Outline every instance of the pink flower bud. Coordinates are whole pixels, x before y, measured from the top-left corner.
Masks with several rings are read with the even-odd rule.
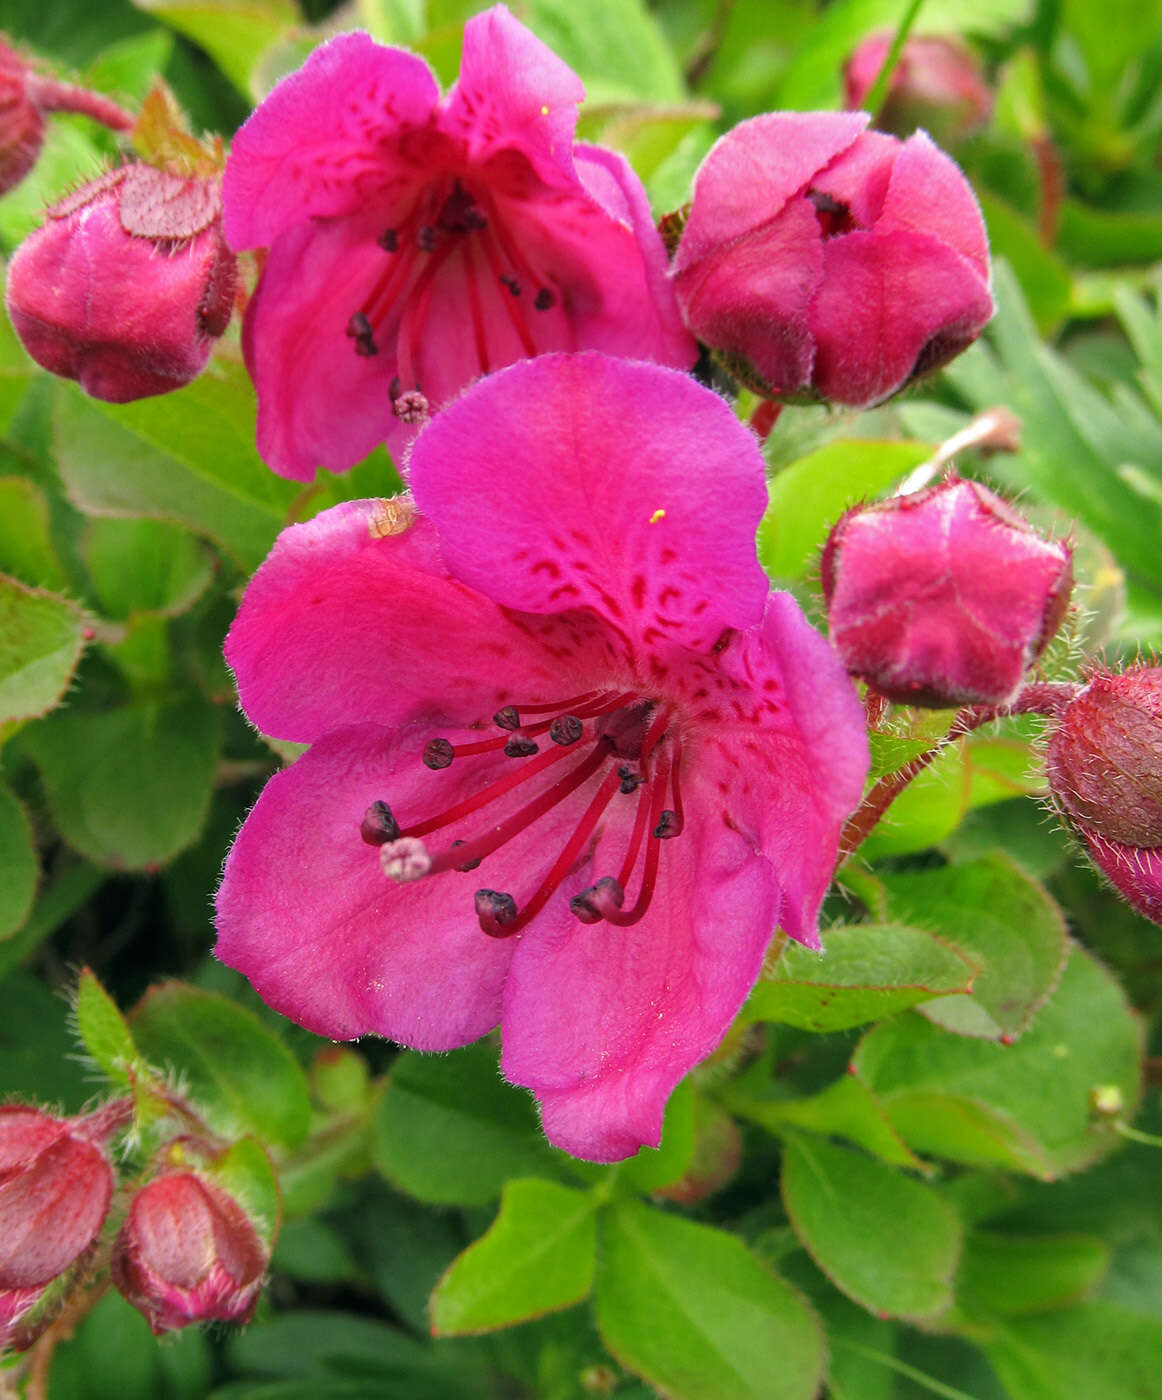
[[[0,1105],[0,1289],[9,1296],[8,1308],[13,1306],[12,1293],[38,1289],[68,1268],[94,1242],[108,1211],[113,1188],[113,1171],[100,1148],[89,1135],[94,1120],[63,1120],[20,1104]]]
[[[43,140],[43,121],[40,112],[29,91],[27,66],[16,51],[0,40],[0,196],[20,182],[36,162]]]
[[[1089,836],[1129,848],[1162,848],[1162,666],[1137,666],[1120,674],[1096,673],[1063,711],[1046,753],[1046,768],[1051,790],[1064,812]]]
[[[190,1172],[176,1172],[158,1177],[136,1193],[113,1249],[112,1276],[117,1289],[145,1316],[156,1334],[210,1320],[246,1322],[253,1312],[266,1268],[267,1254],[255,1229],[237,1201],[201,1176]]]
[[[893,701],[939,708],[973,703],[1003,704],[1013,696],[1032,661],[1041,653],[1061,623],[1072,588],[1072,550],[1067,544],[1045,539],[997,495],[977,483],[952,477],[927,489],[848,511],[833,529],[822,554],[822,578],[832,640],[848,669]]]
[[[44,1292],[44,1286],[19,1289],[0,1289],[0,1352],[11,1346],[17,1350],[23,1349],[24,1341],[19,1324]]]
[[[222,237],[219,180],[179,177],[140,163],[109,172],[50,207],[46,223],[19,246],[9,268],[7,296],[9,315],[26,349],[39,364],[55,374],[78,380],[88,394],[113,402],[125,402],[174,390],[193,380],[206,364],[213,340],[227,328],[233,305],[237,266]]]
[[[988,121],[993,105],[993,95],[983,81],[980,66],[973,54],[955,39],[937,36],[914,36],[906,42],[888,84],[887,95],[876,123],[881,129],[904,137],[921,127],[948,144],[962,138]],[[894,35],[887,31],[868,36],[848,59],[844,72],[846,106],[853,110],[861,108],[878,75],[891,46]]]
[[[866,131],[866,113],[783,112],[745,120],[715,143],[696,175],[691,210],[671,266],[679,307],[690,330],[742,381],[766,396],[820,398],[859,407],[882,401],[915,378],[944,364],[971,344],[993,312],[987,239],[977,200],[957,166],[920,131],[903,143],[888,135]]]

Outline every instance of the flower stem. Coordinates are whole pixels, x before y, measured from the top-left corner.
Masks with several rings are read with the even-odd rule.
[[[861,845],[904,789],[951,744],[987,723],[1021,714],[1056,715],[1073,699],[1079,687],[1072,683],[1045,682],[1025,686],[1009,704],[997,706],[970,705],[958,712],[946,734],[935,744],[893,772],[885,775],[876,782],[859,807],[846,824],[840,840],[838,859],[840,864]]]
[[[116,132],[128,132],[135,126],[135,119],[132,114],[108,98],[83,88],[47,77],[35,76],[29,79],[30,98],[44,112],[68,112],[82,114]]]
[[[871,88],[864,101],[864,108],[873,115],[873,120],[878,117],[886,98],[891,77],[897,65],[902,50],[917,17],[924,0],[911,0],[897,28],[890,48]]]

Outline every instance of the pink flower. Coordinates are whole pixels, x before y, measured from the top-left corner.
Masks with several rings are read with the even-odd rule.
[[[262,456],[279,474],[309,481],[317,465],[345,470],[383,440],[397,453],[432,407],[437,409],[479,375],[543,351],[593,348],[687,368],[697,352],[679,319],[643,188],[623,157],[572,141],[583,84],[559,59],[500,4],[465,25],[460,80],[441,101],[433,74],[420,58],[355,32],[316,49],[302,69],[283,80],[238,132],[225,176],[226,232],[235,249],[270,245],[269,258],[246,322],[244,349],[259,395],[258,440]]]
[[[211,1320],[246,1322],[252,1316],[267,1265],[267,1253],[242,1207],[225,1191],[193,1172],[183,1171],[157,1177],[135,1194],[112,1252],[112,1277],[117,1288],[146,1318],[156,1334]]]
[[[932,487],[848,511],[833,528],[823,552],[821,569],[831,640],[850,671],[896,702],[941,707],[979,703],[1004,704],[1018,690],[1027,670],[1059,628],[1072,591],[1072,551],[1068,545],[1044,538],[1002,499],[978,483],[950,477]]]
[[[785,396],[812,395],[856,407],[885,399],[918,375],[940,366],[968,346],[993,313],[986,232],[975,197],[956,164],[920,132],[905,142],[866,130],[866,113],[776,113],[745,120],[716,143],[695,176],[692,208],[672,265],[681,311],[691,331],[759,392]]]
[[[219,181],[215,178],[184,178],[144,164],[134,164],[105,173],[49,208],[45,224],[19,245],[9,268],[6,296],[11,321],[30,356],[51,373],[77,380],[89,395],[112,402],[126,402],[175,390],[193,380],[207,364],[214,340],[225,331],[233,310],[237,265],[222,236]]]
[[[971,51],[956,39],[940,36],[911,36],[906,42],[888,84],[887,95],[876,123],[882,130],[905,136],[920,126],[945,142],[959,140],[988,121],[993,105],[993,95],[983,81],[980,65]],[[892,31],[883,31],[866,37],[849,58],[844,70],[845,104],[850,109],[861,109],[885,61],[894,38]]]
[[[226,646],[245,710],[259,729],[313,746],[268,784],[230,851],[218,899],[219,957],[246,974],[268,1003],[316,1032],[339,1040],[373,1032],[427,1051],[466,1045],[503,1021],[503,1073],[538,1096],[549,1140],[578,1155],[609,1162],[659,1140],[664,1102],[676,1082],[718,1043],[755,979],[774,928],[817,947],[817,909],[830,878],[841,822],[858,800],[867,760],[861,709],[836,659],[787,594],[768,594],[753,542],[766,497],[758,447],[722,400],[677,371],[590,354],[526,360],[479,383],[423,430],[411,455],[411,482],[420,514],[397,502],[349,502],[284,532],[249,586]]]

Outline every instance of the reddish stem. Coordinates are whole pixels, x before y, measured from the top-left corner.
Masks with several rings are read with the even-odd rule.
[[[36,106],[43,112],[70,112],[85,115],[114,131],[125,132],[132,130],[136,120],[132,114],[108,98],[80,87],[37,75],[31,75],[28,80],[29,96]]]
[[[965,707],[957,713],[948,731],[937,743],[902,766],[878,780],[845,825],[839,845],[837,866],[842,864],[867,838],[895,800],[916,777],[922,772],[951,744],[976,729],[993,721],[1021,714],[1057,715],[1074,698],[1079,688],[1076,684],[1047,682],[1026,686],[1009,705],[991,706],[978,705]]]

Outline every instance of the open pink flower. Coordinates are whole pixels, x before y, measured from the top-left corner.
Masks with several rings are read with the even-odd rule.
[[[811,395],[856,407],[885,399],[915,377],[946,362],[970,344],[992,314],[987,236],[976,198],[957,166],[920,131],[904,142],[866,129],[867,113],[789,112],[764,115],[740,123],[715,144],[696,175],[691,211],[672,265],[676,290],[686,325],[758,391],[778,395]]]
[[[417,513],[406,531],[381,502],[349,502],[284,532],[249,587],[226,646],[247,714],[260,729],[313,746],[268,784],[230,851],[218,899],[219,957],[246,974],[269,1005],[337,1040],[375,1032],[423,1050],[468,1044],[503,1020],[503,1073],[538,1096],[548,1138],[577,1155],[613,1161],[659,1139],[664,1102],[676,1082],[717,1044],[755,979],[776,925],[811,946],[843,819],[858,800],[867,760],[861,710],[838,661],[787,594],[768,595],[753,539],[766,497],[758,447],[721,399],[674,370],[589,354],[527,360],[479,383],[423,430],[410,458]]]
[[[430,68],[416,56],[353,32],[316,49],[302,69],[283,80],[237,133],[225,177],[226,231],[234,248],[271,247],[245,327],[245,351],[259,394],[258,442],[265,461],[283,475],[309,481],[317,465],[345,470],[384,439],[397,452],[423,419],[481,374],[544,351],[594,348],[687,368],[696,350],[679,319],[665,272],[665,255],[640,182],[620,155],[572,141],[583,85],[574,73],[501,5],[465,25],[460,79],[442,100]]]

